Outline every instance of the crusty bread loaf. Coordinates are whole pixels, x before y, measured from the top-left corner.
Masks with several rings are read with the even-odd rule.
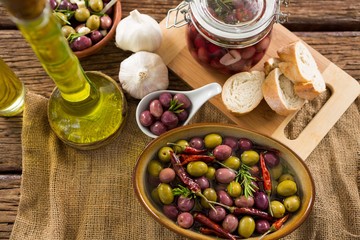
[[[281,71],[284,75],[295,83],[299,82],[304,83],[312,82],[317,74],[318,70],[317,64],[316,64],[315,60],[306,46],[300,41],[295,41],[297,42],[292,43],[281,48],[277,51],[279,57],[282,62],[278,64]]]
[[[308,100],[312,100],[318,96],[323,92],[326,91],[326,85],[324,80],[320,72],[318,72],[318,73],[312,82],[304,83],[298,83],[294,85],[294,90],[297,95],[302,98]]]
[[[245,114],[253,110],[260,103],[263,98],[261,87],[264,81],[265,77],[264,72],[260,71],[253,71],[251,72],[243,72],[232,75],[229,79],[227,79],[223,86],[222,93],[222,100],[227,109],[231,112],[236,115],[240,115]]]
[[[262,86],[262,90],[264,98],[267,103],[274,111],[280,115],[286,116],[300,109],[305,102],[305,100],[296,95],[294,91],[294,85],[292,81],[288,79],[285,75],[283,75],[279,68],[276,68],[270,72],[266,78]]]
[[[281,62],[280,58],[270,58],[264,62],[264,68],[265,76],[267,76],[273,69],[278,68],[278,64]]]

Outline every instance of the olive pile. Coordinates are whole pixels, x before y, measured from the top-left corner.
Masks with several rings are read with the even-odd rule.
[[[99,42],[109,31],[113,23],[111,16],[112,15],[113,7],[110,8],[106,13],[102,14],[101,12],[109,1],[110,0],[98,0],[80,1],[83,3],[81,4],[72,3],[67,0],[61,0],[60,2],[56,0],[49,0],[53,13],[59,21],[62,26],[62,33],[67,39],[73,51],[80,51],[86,49]]]
[[[296,181],[296,177],[292,171],[280,157],[280,153],[275,149],[258,145],[246,138],[224,137],[216,132],[200,137],[194,137],[190,139],[182,139],[161,147],[147,166],[148,180],[151,186],[151,197],[162,209],[164,214],[177,223],[180,227],[197,231],[203,234],[218,236],[231,239],[259,236],[279,229],[289,216],[300,208],[301,202]]]
[[[168,92],[162,92],[158,98],[154,99],[149,103],[149,107],[147,109],[140,113],[140,122],[144,127],[148,127],[152,133],[158,136],[167,131],[174,128],[179,126],[188,119],[189,111],[192,105],[190,99],[186,95],[182,93],[178,93],[174,95]]]

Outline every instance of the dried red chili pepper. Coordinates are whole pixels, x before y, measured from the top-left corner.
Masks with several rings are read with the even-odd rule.
[[[271,215],[272,217],[273,215],[270,202],[270,198],[272,189],[271,176],[269,171],[266,166],[264,156],[264,152],[261,152],[260,155],[260,165],[262,174],[263,182],[264,189],[267,194],[269,205],[269,211]]]
[[[290,214],[288,214],[274,222],[271,226],[268,231],[263,234],[259,239],[259,240],[261,239],[268,234],[272,232],[274,232],[280,229],[287,220],[289,218]]]
[[[262,151],[267,151],[275,153],[277,155],[281,154],[279,153],[281,152],[277,149],[261,145],[253,144],[253,147],[251,147],[255,150]]]
[[[210,163],[214,161],[215,159],[215,157],[214,156],[204,155],[195,155],[181,154],[180,153],[179,158],[181,162],[181,165],[185,165],[191,162],[198,161],[202,161],[206,163]]]
[[[200,227],[199,230],[200,233],[207,235],[214,235],[221,238],[223,238],[226,237],[221,234],[217,232],[213,229],[204,227]]]
[[[216,223],[214,222],[203,214],[196,212],[198,213],[194,213],[194,220],[195,220],[209,228],[213,229],[215,231],[224,237],[228,238],[226,239],[236,240],[237,238],[229,232]]]

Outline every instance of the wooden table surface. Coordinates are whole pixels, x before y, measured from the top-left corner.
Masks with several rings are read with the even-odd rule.
[[[292,0],[289,7],[282,10],[291,14],[285,26],[315,49],[358,81],[360,80],[360,1],[356,0]],[[8,118],[0,118],[0,239],[9,239],[13,224],[15,220],[20,196],[21,170],[22,163],[21,144],[22,116]],[[10,19],[4,8],[0,6],[0,55],[23,81],[27,89],[42,95],[48,97],[54,87],[54,83],[48,77],[31,49]],[[119,63],[130,54],[121,52],[111,42],[101,53],[82,59],[81,64],[85,70],[99,70],[118,80]],[[122,0],[123,17],[128,16],[129,12],[135,9],[150,15],[160,22],[165,17],[168,9],[176,7],[180,1],[172,0],[145,0],[141,1],[129,0]],[[173,74],[170,74],[171,81],[170,88],[175,89],[189,89],[188,85]],[[358,97],[354,104],[360,107],[360,101]]]

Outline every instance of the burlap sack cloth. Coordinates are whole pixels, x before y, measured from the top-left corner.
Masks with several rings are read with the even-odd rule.
[[[24,115],[22,139],[23,149],[23,169],[20,204],[11,239],[68,239],[180,239],[182,238],[154,221],[142,207],[135,196],[132,184],[132,173],[137,158],[150,139],[140,132],[135,121],[135,102],[129,102],[129,117],[123,132],[117,140],[103,148],[91,151],[80,151],[67,146],[57,139],[49,127],[46,113],[47,99],[31,93],[27,97]],[[353,104],[306,161],[313,175],[317,192],[315,205],[309,218],[301,227],[285,239],[360,239],[360,215],[359,182],[359,113],[358,104]],[[210,104],[205,104],[192,122],[228,122],[228,120]]]

